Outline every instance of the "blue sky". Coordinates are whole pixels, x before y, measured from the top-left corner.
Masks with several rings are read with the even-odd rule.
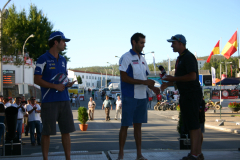
[[[118,63],[118,59],[114,56],[120,56],[126,52],[131,48],[130,38],[135,32],[140,32],[146,35],[146,42],[144,50],[145,53],[155,51],[156,63],[169,58],[174,59],[178,55],[172,52],[171,44],[165,40],[176,34],[182,34],[186,37],[187,43],[187,48],[193,53],[197,52],[197,56],[208,56],[219,39],[222,38],[221,45],[222,49],[240,25],[240,14],[239,10],[240,0],[203,0],[199,1],[185,0],[173,0],[169,1],[165,0],[73,0],[69,1],[63,0],[13,0],[8,4],[7,8],[14,3],[18,11],[24,8],[28,10],[31,3],[36,5],[47,16],[54,26],[54,30],[59,30],[63,32],[67,38],[72,39],[67,44],[68,49],[66,54],[70,57],[71,62],[67,63],[69,68],[93,66],[106,66],[108,61],[113,64]],[[152,63],[152,55],[147,53],[146,58],[148,63]],[[7,0],[0,0],[1,9]],[[237,52],[233,55],[236,56]]]

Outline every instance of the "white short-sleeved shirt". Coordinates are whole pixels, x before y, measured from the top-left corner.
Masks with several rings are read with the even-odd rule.
[[[31,121],[41,121],[40,113],[38,113],[34,110],[30,115],[28,112],[28,119],[29,123]],[[35,105],[37,108],[37,110],[41,110],[41,107],[37,104],[33,105],[29,104],[27,106],[27,111],[31,111]]]
[[[122,101],[120,100],[116,100],[116,107],[117,111],[121,106],[122,108]]]
[[[75,98],[72,98],[72,103],[75,103]]]
[[[25,112],[22,111],[22,108],[19,108],[18,111],[18,115],[17,119],[23,119],[23,117],[25,113]],[[17,108],[21,105],[17,105],[15,102],[14,104],[11,105]],[[24,108],[25,110],[25,106],[23,106]]]
[[[177,101],[179,96],[177,95],[173,95],[175,101]]]
[[[5,108],[12,106],[13,105],[9,102],[8,101],[5,105]]]
[[[147,76],[150,72],[146,61],[141,52],[140,55],[140,59],[138,56],[131,48],[130,51],[122,55],[122,56],[119,61],[119,70],[127,73],[128,76],[134,79],[143,80],[147,80]],[[132,84],[121,81],[121,85],[122,97],[132,97],[138,99],[142,99],[147,98],[147,85],[144,85]]]

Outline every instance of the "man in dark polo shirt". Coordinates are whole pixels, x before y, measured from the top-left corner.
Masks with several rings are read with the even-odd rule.
[[[202,92],[199,81],[198,65],[195,57],[186,47],[186,40],[184,36],[180,34],[176,34],[178,35],[173,36],[169,39],[167,41],[172,43],[171,47],[173,48],[173,52],[178,52],[179,54],[176,62],[175,69],[175,76],[168,75],[163,79],[169,82],[162,84],[161,89],[163,90],[169,86],[173,86],[173,85],[177,87],[180,93],[180,99],[179,101],[184,124],[190,133],[191,141],[191,151],[187,157],[181,158],[184,160],[195,160],[195,159],[199,160],[204,159],[203,155],[201,151],[201,131],[199,121],[199,109],[201,104],[202,96]]]
[[[75,81],[69,82],[66,86],[63,84],[54,84],[51,80],[56,74],[61,73],[65,73],[67,76],[67,62],[65,58],[58,53],[64,51],[66,47],[66,42],[70,42],[70,39],[67,39],[62,32],[56,31],[51,34],[48,40],[48,44],[50,49],[44,54],[39,57],[37,61],[34,76],[34,82],[41,87],[42,100],[41,111],[42,125],[43,125],[41,142],[43,157],[44,160],[48,160],[48,154],[50,142],[50,135],[56,135],[56,121],[58,121],[58,125],[61,133],[62,139],[62,144],[64,149],[66,160],[70,160],[71,141],[70,137],[70,133],[75,131],[75,127],[74,124],[72,111],[70,105],[70,101],[68,92],[67,88],[72,86]]]

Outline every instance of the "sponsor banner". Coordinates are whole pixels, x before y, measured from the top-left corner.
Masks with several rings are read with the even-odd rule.
[[[199,82],[202,87],[203,85],[203,75],[199,75]]]
[[[216,83],[215,80],[216,76],[215,75],[215,68],[213,67],[211,67],[212,79],[212,83],[216,84],[214,83]]]
[[[221,99],[238,99],[238,92],[240,91],[236,90],[222,90],[221,93]],[[212,93],[212,99],[220,99],[220,90],[213,90]]]

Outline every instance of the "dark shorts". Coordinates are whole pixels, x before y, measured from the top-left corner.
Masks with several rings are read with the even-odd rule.
[[[75,130],[72,111],[70,105],[70,101],[57,101],[59,102],[54,102],[42,103],[41,108],[41,115],[43,127],[42,131],[42,135],[56,135],[56,121],[58,121],[58,123],[61,134],[65,134],[67,133],[74,132]]]
[[[130,126],[134,123],[147,123],[147,104],[148,100],[147,98],[143,99],[137,99],[129,97],[123,97],[122,100],[122,113],[121,126]]]
[[[180,94],[180,100],[179,100],[181,111],[183,122],[183,123],[188,130],[193,130],[198,129],[200,128],[199,117],[199,109],[201,104],[202,98],[202,92],[200,91],[198,92],[184,94]]]

